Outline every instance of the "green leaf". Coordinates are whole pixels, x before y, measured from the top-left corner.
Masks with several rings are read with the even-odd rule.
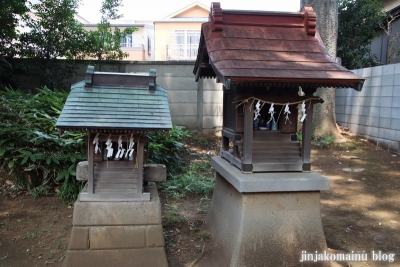
[[[46,163],[48,166],[51,162],[51,157],[50,156],[46,158]]]
[[[13,162],[12,160],[8,162],[8,168],[11,169],[12,169],[14,165],[14,160]]]
[[[65,173],[61,172],[57,175],[56,180],[57,181],[58,181],[62,179],[64,175],[64,174]]]
[[[71,167],[68,168],[68,172],[69,172],[74,169],[75,165],[73,164],[69,166]]]
[[[25,164],[29,158],[29,155],[26,155],[23,160],[22,159],[21,165]]]
[[[31,161],[34,162],[36,161],[36,157],[35,154],[31,154],[30,157]]]
[[[5,149],[0,149],[0,156],[3,156],[5,152]]]
[[[28,155],[32,153],[30,151],[24,150],[20,149],[22,150],[19,150],[20,153],[25,155],[28,154]]]
[[[52,156],[51,158],[54,163],[59,164],[59,162],[57,158]]]
[[[0,145],[2,145],[10,139],[2,139],[4,140],[0,140]],[[6,125],[6,127],[7,127],[7,126]]]
[[[72,162],[75,162],[76,160],[76,156],[74,155],[73,154],[70,158]]]

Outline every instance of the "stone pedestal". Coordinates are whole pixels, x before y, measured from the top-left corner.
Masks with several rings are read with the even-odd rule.
[[[327,249],[320,216],[320,190],[328,190],[330,183],[328,178],[313,172],[263,173],[244,174],[225,160],[215,156],[212,160],[212,165],[217,171],[216,183],[206,222],[211,234],[212,251],[199,262],[197,266],[219,266],[243,267],[274,266],[301,266],[301,252],[305,250],[308,252],[323,251]]]
[[[164,267],[168,266],[167,260],[164,247],[165,246],[162,226],[161,221],[161,205],[159,199],[157,190],[155,186],[148,186],[144,190],[150,193],[151,201],[147,202],[82,202],[78,200],[75,204],[73,218],[73,226],[65,261],[63,267],[78,267],[85,266],[108,267],[112,266],[125,267]]]

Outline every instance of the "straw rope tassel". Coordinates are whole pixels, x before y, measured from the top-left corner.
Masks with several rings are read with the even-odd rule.
[[[306,118],[307,114],[306,113],[306,105],[304,101],[303,101],[301,105],[301,110],[303,114],[300,120],[302,123]]]

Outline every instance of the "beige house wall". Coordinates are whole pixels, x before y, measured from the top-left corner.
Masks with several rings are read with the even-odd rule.
[[[209,13],[209,11],[203,10],[205,9],[198,6],[195,6],[175,16],[175,18],[185,18],[192,17],[190,18],[203,17],[208,17]]]
[[[166,53],[167,49],[167,45],[170,45],[170,34],[171,30],[201,30],[202,22],[155,22],[155,60],[160,60],[162,61],[167,60]]]
[[[172,30],[201,30],[201,26],[204,21],[208,18],[209,14],[209,9],[200,3],[196,2],[191,5],[185,8],[174,13],[162,20],[154,22],[155,38],[155,60],[160,61],[169,60],[167,57],[167,46],[172,45],[170,38]],[[203,19],[203,21],[198,21],[199,19]],[[176,60],[175,58],[170,60]]]

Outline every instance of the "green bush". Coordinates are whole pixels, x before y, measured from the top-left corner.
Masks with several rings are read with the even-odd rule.
[[[165,182],[157,184],[158,188],[163,192],[176,199],[179,199],[187,194],[202,195],[208,197],[212,194],[214,187],[214,173],[209,171],[212,169],[209,161],[207,162],[194,162],[189,166],[187,170],[181,174],[175,175],[170,179]]]
[[[0,169],[7,170],[14,178],[18,186],[29,189],[35,197],[47,195],[49,187],[58,187],[58,196],[64,201],[68,203],[74,202],[83,184],[75,179],[76,164],[80,161],[85,159],[85,147],[83,139],[84,133],[65,132],[60,135],[55,126],[56,121],[68,96],[68,92],[58,91],[52,91],[45,87],[42,89],[38,89],[36,94],[25,93],[7,88],[0,92]]]
[[[335,141],[335,136],[322,136],[315,139],[314,140],[314,144],[319,147],[328,147],[334,143]]]
[[[167,174],[169,178],[178,173],[183,169],[184,164],[184,160],[183,156],[186,151],[184,142],[190,135],[188,131],[183,129],[179,127],[174,126],[169,132],[157,131],[159,132],[149,132],[148,135],[151,139],[151,142],[149,142],[149,162],[152,163],[165,164],[167,168]]]

